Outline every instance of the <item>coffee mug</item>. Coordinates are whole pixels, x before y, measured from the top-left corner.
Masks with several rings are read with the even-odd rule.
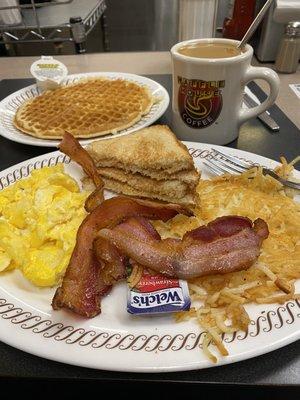
[[[237,49],[238,41],[227,39],[199,39],[180,42],[173,46],[171,50],[173,73],[172,124],[173,130],[179,139],[207,143],[223,145],[232,141],[238,137],[240,125],[249,119],[258,116],[266,110],[275,102],[279,89],[279,79],[277,74],[269,68],[251,66],[251,61],[253,54],[253,49],[249,44],[241,51]],[[270,85],[270,92],[266,100],[258,106],[248,109],[242,108],[243,97],[245,85],[255,79],[263,79]]]

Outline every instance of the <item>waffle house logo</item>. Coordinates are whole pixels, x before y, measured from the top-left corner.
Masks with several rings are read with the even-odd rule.
[[[192,79],[188,79],[178,76],[179,89],[178,94],[178,106],[181,117],[188,126],[194,128],[204,128],[212,124],[218,117],[222,108],[222,93],[221,88],[225,88],[225,81],[207,81]]]

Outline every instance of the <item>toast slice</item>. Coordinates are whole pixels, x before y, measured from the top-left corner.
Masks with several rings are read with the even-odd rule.
[[[87,150],[95,162],[98,171],[105,183],[105,187],[118,193],[155,199],[191,206],[195,205],[196,193],[196,187],[199,181],[200,174],[195,168],[193,160],[185,145],[179,141],[169,127],[162,125],[154,125],[126,136],[93,142],[87,146]]]
[[[147,176],[144,176],[139,173],[129,173],[120,169],[116,168],[110,168],[98,168],[97,170],[100,174],[102,178],[104,178],[124,183],[133,188],[140,191],[145,191],[150,193],[154,193],[178,197],[183,197],[190,189],[188,184],[178,179],[165,179],[159,180],[153,179]]]
[[[125,136],[93,142],[87,146],[87,150],[95,161],[97,167],[116,167],[132,173],[137,172],[157,179],[183,171],[194,170],[194,165],[192,157],[188,152],[186,146],[179,141],[169,127],[164,125],[154,125]]]
[[[130,196],[139,197],[164,201],[170,203],[175,203],[183,205],[188,207],[192,207],[195,205],[195,201],[196,193],[187,193],[181,197],[175,197],[167,194],[147,191],[145,190],[141,191],[125,183],[112,179],[103,177],[105,188],[114,192]]]

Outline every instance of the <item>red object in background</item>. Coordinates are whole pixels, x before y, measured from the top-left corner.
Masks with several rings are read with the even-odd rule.
[[[253,21],[255,17],[255,12],[256,0],[230,0],[230,8],[228,16],[225,19],[223,25],[223,37],[232,39],[241,40],[244,35]]]

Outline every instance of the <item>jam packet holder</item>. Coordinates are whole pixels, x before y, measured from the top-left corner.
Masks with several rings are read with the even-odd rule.
[[[127,302],[127,309],[128,313],[133,314],[146,315],[168,313],[183,311],[189,311],[191,303],[187,282],[183,280],[174,278],[170,278],[160,274],[151,274],[145,268],[140,280],[133,288],[128,287]]]

